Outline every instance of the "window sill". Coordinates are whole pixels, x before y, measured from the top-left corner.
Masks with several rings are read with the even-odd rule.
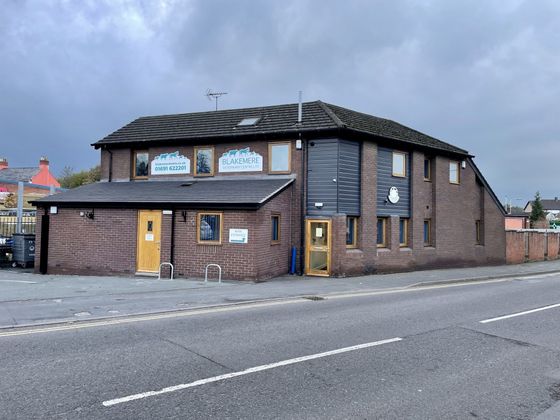
[[[220,242],[197,242],[197,245],[204,246],[220,246],[223,244]]]
[[[273,246],[281,245],[281,242],[279,241],[272,241],[270,245]]]
[[[347,253],[363,253],[363,251],[357,247],[354,247],[350,248],[346,248]]]
[[[413,250],[410,247],[406,246],[402,246],[398,249],[402,252],[410,252]]]

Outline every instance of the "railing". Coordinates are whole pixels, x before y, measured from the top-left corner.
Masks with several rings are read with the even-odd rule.
[[[7,237],[11,236],[17,232],[17,217],[15,216],[0,215],[0,236]],[[22,219],[22,233],[28,233],[35,234],[36,216],[30,216],[24,215]]]

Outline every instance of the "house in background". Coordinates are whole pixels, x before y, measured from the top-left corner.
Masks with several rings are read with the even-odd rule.
[[[558,197],[553,198],[555,199],[541,199],[542,206],[545,213],[546,213],[546,217],[548,221],[551,221],[560,219],[560,201]],[[531,214],[533,201],[529,201],[525,206],[524,211],[529,214]]]
[[[7,158],[0,158],[0,199],[5,199],[8,194],[12,193],[16,194],[18,190],[18,182],[24,182],[24,195],[30,199],[36,199],[50,194],[51,188],[54,188],[60,192],[60,184],[50,171],[49,166],[49,160],[45,157],[41,157],[37,167],[9,167]]]
[[[207,264],[221,264],[225,279],[261,280],[288,273],[292,267],[309,275],[336,276],[427,268],[505,263],[504,209],[467,151],[395,122],[315,100],[315,102],[139,118],[92,145],[100,151],[101,181],[37,200],[38,209],[36,267],[41,273],[136,274],[157,275],[161,262],[173,263],[178,276],[201,277]]]
[[[530,214],[523,211],[514,211],[509,212],[505,217],[505,226],[506,230],[513,230],[526,229],[530,228],[529,216]]]

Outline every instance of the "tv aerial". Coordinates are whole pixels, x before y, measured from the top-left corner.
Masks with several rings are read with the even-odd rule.
[[[218,101],[220,97],[227,94],[227,92],[212,92],[212,90],[210,89],[208,89],[205,96],[207,97],[209,101],[215,100],[215,109],[217,112],[218,108]]]

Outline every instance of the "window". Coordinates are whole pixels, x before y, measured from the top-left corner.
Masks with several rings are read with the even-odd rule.
[[[194,176],[214,176],[214,149],[211,145],[210,147],[195,147],[194,150],[195,163],[194,166]]]
[[[403,219],[402,217],[399,221],[399,243],[401,247],[406,247],[408,244],[408,219]]]
[[[424,161],[424,180],[427,181],[431,181],[431,159],[427,158],[425,158]]]
[[[256,125],[257,123],[260,119],[260,117],[254,117],[250,118],[246,118],[240,121],[237,125],[238,126],[249,126]]]
[[[377,247],[387,247],[387,219],[385,218],[377,218]]]
[[[290,165],[291,159],[291,142],[283,142],[281,143],[269,143],[269,173],[290,173],[291,169]]]
[[[146,151],[135,151],[133,154],[133,160],[132,177],[136,179],[142,179],[148,177],[149,169],[149,153]]]
[[[456,161],[450,161],[449,168],[449,182],[455,184],[459,184],[460,182],[460,173],[459,171],[460,163]]]
[[[222,232],[222,213],[206,213],[202,212],[197,214],[197,242],[203,244],[221,244]]]
[[[272,215],[271,218],[271,239],[272,243],[279,243],[280,241],[280,215]]]
[[[401,152],[393,152],[392,157],[393,162],[392,163],[392,175],[398,177],[405,177],[406,175],[406,154]]]
[[[476,244],[481,245],[482,243],[482,225],[480,220],[478,220],[475,222],[476,234]]]
[[[424,242],[424,246],[430,246],[431,244],[431,220],[424,220],[424,229],[423,234]]]
[[[346,248],[357,248],[357,232],[358,218],[349,216],[346,220]]]

